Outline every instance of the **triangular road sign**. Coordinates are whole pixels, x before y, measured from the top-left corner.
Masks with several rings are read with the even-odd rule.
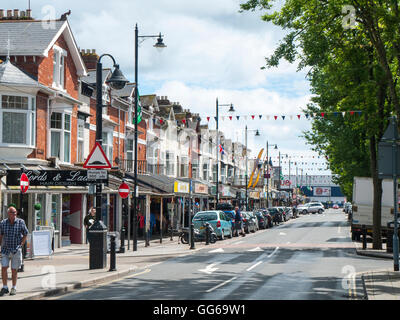
[[[95,146],[94,147],[88,157],[83,167],[86,168],[108,169],[111,169],[111,165],[101,146],[99,142],[96,142]]]

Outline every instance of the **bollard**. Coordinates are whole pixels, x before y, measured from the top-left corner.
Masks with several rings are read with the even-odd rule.
[[[115,235],[111,235],[110,248],[110,267],[109,271],[116,271],[116,246]]]
[[[121,241],[119,253],[125,253],[125,229],[126,228],[122,227],[121,232],[121,239],[120,239]]]
[[[362,229],[363,241],[363,250],[366,250],[367,246],[367,233],[366,226],[364,225],[362,225]]]
[[[206,224],[206,231],[205,229],[206,235],[206,243],[204,244],[209,245],[210,243],[209,225],[207,222]]]
[[[173,241],[173,228],[171,223],[170,230],[170,241]]]
[[[194,238],[194,225],[193,222],[190,226],[191,230],[191,238],[190,245],[190,249],[195,249]]]

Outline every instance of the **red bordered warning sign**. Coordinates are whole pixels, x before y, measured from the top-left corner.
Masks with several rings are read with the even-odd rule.
[[[100,144],[100,143],[96,142],[96,143],[84,164],[84,168],[105,169],[111,169],[111,165]]]

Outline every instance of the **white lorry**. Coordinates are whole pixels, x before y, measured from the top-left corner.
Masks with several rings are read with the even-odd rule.
[[[366,177],[354,177],[353,189],[352,216],[352,222],[351,226],[352,238],[354,240],[359,240],[362,233],[362,226],[365,225],[368,235],[372,236],[373,222],[373,179]],[[381,233],[383,237],[386,237],[388,228],[388,223],[394,221],[394,214],[393,183],[393,179],[383,179],[382,182],[381,221]]]

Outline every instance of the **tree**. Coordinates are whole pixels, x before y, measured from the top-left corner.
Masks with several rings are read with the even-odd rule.
[[[351,194],[352,179],[356,175],[367,175],[368,170],[374,181],[374,219],[373,246],[377,249],[381,248],[380,229],[380,207],[382,191],[381,184],[377,174],[377,145],[387,121],[384,117],[389,115],[393,107],[399,115],[395,76],[399,73],[400,57],[398,32],[396,25],[399,16],[397,5],[392,1],[370,1],[367,6],[362,6],[356,1],[287,0],[279,11],[270,12],[274,1],[264,0],[251,0],[241,5],[242,10],[254,10],[258,8],[267,11],[262,17],[264,21],[269,21],[289,31],[272,56],[266,58],[266,67],[278,66],[280,60],[284,59],[292,63],[299,60],[299,69],[311,67],[308,77],[311,82],[312,91],[315,95],[305,111],[311,113],[325,113],[336,112],[333,117],[313,118],[312,131],[305,133],[305,138],[322,154],[327,156],[332,172],[339,174],[338,182],[347,195]],[[345,23],[348,16],[346,10],[344,15],[342,11],[349,2],[354,5],[356,15],[355,20],[358,24],[353,25]],[[362,117],[344,119],[338,116],[341,111],[356,110],[362,110]]]

